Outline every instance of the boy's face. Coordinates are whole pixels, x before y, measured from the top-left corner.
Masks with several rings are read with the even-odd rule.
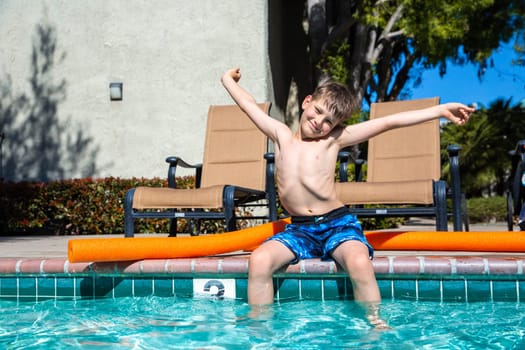
[[[313,100],[309,94],[302,103],[302,108],[303,110],[300,121],[300,129],[302,138],[311,139],[321,138],[328,135],[340,122],[334,118],[333,113],[329,111],[322,99]]]

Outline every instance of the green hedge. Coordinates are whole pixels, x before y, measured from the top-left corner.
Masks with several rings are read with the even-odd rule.
[[[110,177],[103,179],[82,179],[55,181],[46,183],[38,182],[8,182],[0,181],[0,234],[4,235],[13,234],[53,234],[57,235],[66,234],[72,235],[85,234],[123,234],[124,211],[123,206],[126,191],[130,188],[140,186],[167,187],[167,180],[158,178],[150,179],[122,179]],[[137,232],[168,232],[168,220],[140,220],[136,224]],[[194,177],[181,177],[177,179],[178,188],[188,188],[193,186]]]
[[[487,197],[475,198],[467,199],[467,210],[470,223],[486,223],[496,221],[506,221],[507,210],[506,209],[506,198],[502,196],[494,196],[492,197]]]

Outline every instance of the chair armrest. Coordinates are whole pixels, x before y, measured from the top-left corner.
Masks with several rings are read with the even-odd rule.
[[[515,148],[507,152],[510,157],[511,161],[511,177],[509,177],[510,181],[511,181],[513,175],[514,175],[517,168],[519,162],[525,160],[525,140],[519,140],[517,143]]]
[[[190,164],[179,157],[175,156],[168,156],[165,161],[169,164],[168,173],[168,186],[171,188],[176,188],[176,170],[178,166],[185,168],[191,168],[196,169],[196,177],[195,184],[196,188],[200,187],[201,178],[202,174],[202,163],[194,164]]]
[[[459,194],[460,189],[460,183],[459,160],[459,155],[461,148],[459,145],[448,145],[447,148],[449,158],[450,166],[451,182],[451,186],[454,193],[457,188]]]
[[[350,152],[345,151],[341,151],[338,153],[339,167],[339,181],[342,182],[348,182],[348,167],[350,159]]]
[[[266,160],[266,180],[265,187],[268,198],[269,204],[269,216],[271,222],[277,220],[277,195],[275,185],[275,155],[273,152],[269,152],[264,155],[264,157]]]
[[[269,162],[270,162],[274,163],[275,161],[275,154],[273,152],[269,152],[264,154],[264,158]]]
[[[462,226],[461,209],[461,185],[459,165],[459,153],[462,148],[458,145],[448,145],[447,149],[449,157],[450,168],[451,184],[450,183],[453,206],[453,213],[454,231],[461,231]]]
[[[354,175],[355,177],[355,181],[362,182],[362,166],[365,161],[359,158],[357,159],[353,159],[350,152],[346,151],[340,151],[338,154],[338,159],[340,163],[339,168],[339,176],[340,182],[348,182],[348,166],[351,160],[355,167],[355,171]]]
[[[512,156],[513,156],[525,154],[525,140],[519,140],[517,143],[516,148],[508,153]]]
[[[514,191],[517,196],[519,196],[519,189],[513,189],[515,187],[513,183],[516,175],[518,168],[523,169],[523,165],[525,164],[525,140],[519,140],[516,145],[516,146],[513,150],[507,151],[511,159],[511,170],[509,178],[509,184],[510,188]],[[521,168],[519,167],[521,162]],[[521,179],[521,173],[520,175]]]

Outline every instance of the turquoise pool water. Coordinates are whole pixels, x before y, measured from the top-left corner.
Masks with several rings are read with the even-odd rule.
[[[453,303],[389,300],[382,304],[382,315],[393,329],[388,331],[376,331],[365,321],[361,308],[351,301],[308,301],[286,302],[274,305],[258,318],[246,317],[251,310],[246,303],[234,300],[226,300],[150,297],[130,298],[29,302],[0,301],[0,349],[265,349],[326,349],[331,348],[401,349],[525,349],[525,308],[524,304],[504,302]]]

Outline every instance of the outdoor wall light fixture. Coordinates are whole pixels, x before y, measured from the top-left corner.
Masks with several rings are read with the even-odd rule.
[[[110,96],[110,100],[113,101],[118,101],[123,99],[123,83],[121,82],[112,82],[109,84]]]

